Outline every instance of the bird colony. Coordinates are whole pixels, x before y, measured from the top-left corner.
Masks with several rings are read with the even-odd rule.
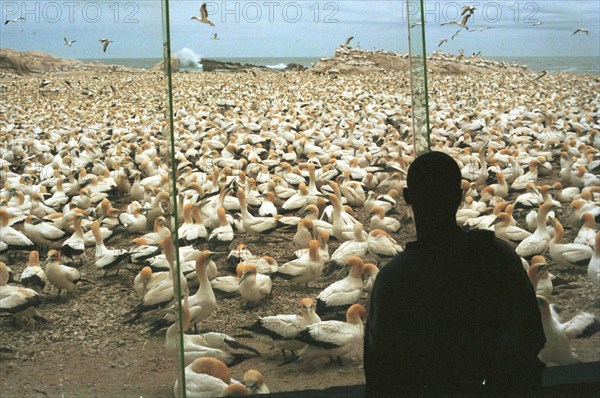
[[[3,77],[0,110],[0,253],[0,308],[3,348],[12,353],[26,350],[28,344],[49,351],[76,341],[86,342],[82,350],[97,354],[117,338],[122,345],[148,343],[161,355],[170,358],[170,369],[159,369],[155,379],[178,396],[174,360],[179,352],[173,280],[181,279],[186,387],[189,396],[219,395],[227,388],[246,388],[256,393],[362,382],[362,338],[369,294],[379,269],[416,236],[400,192],[413,154],[408,75],[402,72],[355,75],[319,75],[309,72],[174,75],[174,164],[170,161],[162,75],[151,72],[97,76],[82,74],[65,77]],[[478,76],[436,73],[430,76],[431,149],[451,154],[462,170],[464,199],[457,214],[458,224],[467,229],[487,228],[516,249],[536,291],[548,342],[539,357],[550,366],[600,359],[596,335],[600,293],[599,200],[600,141],[598,80],[585,75],[549,74],[542,79],[524,69],[508,68]],[[177,215],[170,201],[174,183]],[[180,271],[169,260],[178,255]]]

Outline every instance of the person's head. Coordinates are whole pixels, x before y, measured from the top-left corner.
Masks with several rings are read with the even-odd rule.
[[[461,180],[461,172],[456,162],[449,156],[442,152],[434,151],[419,156],[410,165],[407,176],[407,186],[404,190],[403,194],[406,203],[412,206],[416,218],[425,219],[436,219],[454,217],[462,199]]]

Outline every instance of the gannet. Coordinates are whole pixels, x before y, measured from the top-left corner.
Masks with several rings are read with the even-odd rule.
[[[346,260],[346,264],[350,266],[350,270],[348,276],[341,280],[335,282],[323,290],[317,297],[317,305],[316,310],[318,315],[322,317],[326,314],[336,313],[341,311],[345,312],[351,305],[357,303],[362,295],[363,287],[362,275],[364,270],[364,264],[361,258],[356,256],[349,256]]]
[[[213,22],[212,21],[208,19],[208,13],[206,3],[203,3],[201,7],[200,6],[200,11],[201,17],[193,16],[190,19],[196,20],[202,23],[208,24],[210,26],[215,26]]]
[[[540,206],[537,216],[537,227],[533,234],[519,243],[516,248],[516,252],[520,257],[529,258],[535,255],[542,254],[547,250],[549,242],[551,238],[546,228],[546,218],[550,210],[554,206],[549,202],[543,202]]]
[[[25,22],[25,18],[23,17],[19,17],[15,19],[9,19],[5,20],[4,25],[8,25],[10,23],[15,23],[19,21],[21,21]]]
[[[0,261],[0,314],[8,314],[12,316],[24,316],[47,324],[47,320],[37,311],[36,307],[41,303],[41,299],[38,293],[32,289],[16,286],[8,285],[9,275],[9,270],[5,263]]]
[[[564,266],[569,266],[578,265],[583,266],[588,264],[593,254],[593,249],[587,245],[571,243],[560,243],[564,236],[564,228],[556,217],[554,220],[555,225],[554,226],[555,235],[549,242],[549,254],[553,261],[555,261]]]
[[[243,299],[249,304],[254,304],[271,294],[272,284],[271,278],[267,275],[257,273],[256,266],[253,264],[241,263],[237,266],[238,272],[241,276],[238,285],[239,285],[238,290]]]
[[[27,288],[31,288],[39,293],[43,291],[47,281],[45,273],[40,265],[39,255],[39,251],[30,251],[28,258],[28,262],[26,267],[23,271],[20,278],[21,283]]]
[[[286,360],[283,364],[294,362],[300,360],[321,356],[326,356],[330,358],[336,358],[341,364],[341,356],[351,353],[362,346],[364,333],[363,320],[366,316],[366,309],[360,304],[354,304],[348,310],[346,314],[346,322],[336,321],[323,321],[315,323],[302,330],[296,339],[307,345],[297,354]]]
[[[57,250],[50,250],[48,253],[48,257],[46,263],[46,276],[48,281],[57,288],[59,297],[62,290],[66,290],[70,292],[75,289],[76,285],[80,282],[92,283],[80,277],[80,273],[77,269],[61,264],[61,256]]]
[[[295,340],[301,330],[316,322],[322,321],[315,311],[315,303],[313,299],[309,298],[303,298],[300,302],[300,314],[286,315],[277,315],[261,317],[252,325],[248,326],[242,326],[242,329],[250,331],[257,335],[262,341],[271,346],[280,349],[285,360],[287,358],[286,351],[290,351],[294,353],[304,347],[304,343]]]
[[[266,384],[263,376],[258,370],[250,369],[245,372],[243,376],[243,383],[248,389],[250,394],[269,394],[270,390]]]

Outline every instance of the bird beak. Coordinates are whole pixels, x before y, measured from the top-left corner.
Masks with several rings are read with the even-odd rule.
[[[541,265],[538,269],[538,273],[544,272],[545,271],[549,271],[547,270],[551,267],[550,264],[543,264],[545,265]]]
[[[238,283],[239,286],[250,274],[251,273],[247,272],[243,274]]]
[[[500,217],[496,217],[494,221],[491,223],[490,223],[489,227],[493,226],[501,221]]]

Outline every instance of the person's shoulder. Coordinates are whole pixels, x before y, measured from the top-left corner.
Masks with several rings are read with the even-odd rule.
[[[405,252],[399,253],[382,267],[381,268],[377,278],[388,275],[401,273],[403,269],[407,266],[408,262]]]
[[[477,230],[472,230],[467,233],[467,239],[475,243],[492,246],[496,248],[500,251],[506,254],[516,255],[516,253],[510,245],[504,241],[496,237],[494,232],[486,230],[476,229]]]
[[[493,231],[486,230],[480,229],[473,229],[475,230],[470,230],[464,234],[466,240],[471,241],[484,243],[490,243],[496,239]]]

